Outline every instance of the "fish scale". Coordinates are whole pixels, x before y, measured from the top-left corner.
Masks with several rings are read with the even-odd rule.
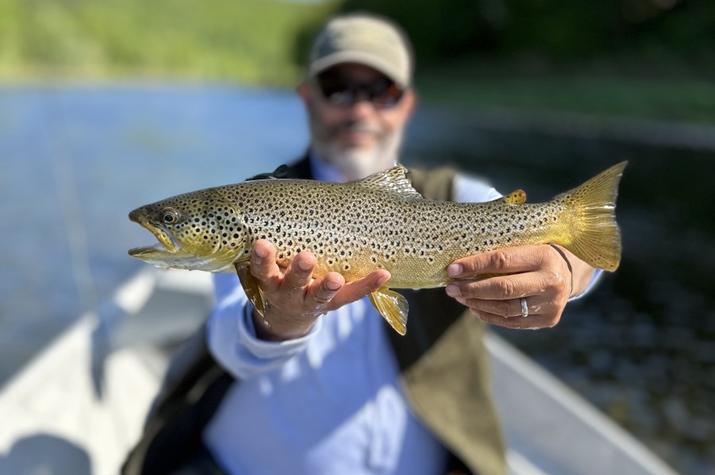
[[[265,307],[260,287],[247,270],[251,248],[258,239],[267,239],[277,248],[278,265],[287,266],[295,255],[308,249],[317,259],[313,277],[320,277],[331,271],[341,273],[347,282],[361,278],[377,269],[387,269],[391,275],[386,287],[370,294],[371,299],[380,312],[397,331],[404,334],[407,314],[406,300],[392,288],[427,288],[448,285],[446,267],[456,259],[486,251],[519,245],[548,243],[561,244],[590,265],[612,271],[619,265],[621,249],[620,236],[614,213],[618,184],[625,166],[625,161],[608,169],[580,186],[545,203],[525,203],[526,195],[520,190],[488,203],[461,203],[427,200],[411,187],[404,167],[397,166],[387,171],[350,183],[328,183],[305,180],[258,180],[202,190],[174,197],[133,210],[129,217],[154,233],[160,245],[129,250],[131,255],[159,266],[212,271],[237,270],[248,295],[259,312]]]

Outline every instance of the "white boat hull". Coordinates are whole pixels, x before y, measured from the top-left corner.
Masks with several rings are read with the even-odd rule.
[[[163,339],[185,335],[203,319],[211,307],[211,286],[209,273],[147,270],[139,273],[118,289],[109,305],[84,315],[5,385],[0,393],[0,474],[116,474],[127,452],[140,436],[143,420],[157,391],[167,362],[166,355],[156,348],[156,338]],[[514,475],[600,475],[606,473],[625,475],[674,475],[673,471],[639,442],[547,372],[496,335],[489,333],[486,342],[492,361],[494,398],[503,423],[508,450],[507,456],[510,473]],[[121,346],[115,351],[103,353],[107,338],[120,339],[128,321],[141,328],[148,324],[152,330],[123,337],[135,341],[138,334],[151,334],[139,346]],[[156,313],[178,301],[183,312],[174,312],[170,321],[145,316],[153,308]]]

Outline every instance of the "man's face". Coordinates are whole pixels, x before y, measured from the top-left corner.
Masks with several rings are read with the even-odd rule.
[[[397,161],[397,154],[405,125],[413,110],[415,98],[412,90],[402,91],[381,73],[369,67],[360,64],[346,63],[332,67],[310,83],[304,83],[297,89],[308,110],[312,145],[321,158],[334,165],[349,179],[358,179],[390,167]]]

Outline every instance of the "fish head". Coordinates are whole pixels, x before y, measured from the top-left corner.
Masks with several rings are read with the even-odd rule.
[[[160,267],[169,267],[193,270],[218,271],[229,268],[245,249],[247,242],[244,221],[239,211],[215,188],[177,196],[138,208],[129,213],[129,219],[139,224],[152,233],[158,242],[152,246],[129,249],[129,255]]]

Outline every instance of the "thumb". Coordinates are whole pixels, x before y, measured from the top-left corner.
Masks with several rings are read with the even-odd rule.
[[[389,271],[381,269],[374,271],[361,279],[347,283],[339,290],[331,301],[329,307],[330,311],[336,309],[344,305],[360,299],[365,296],[377,290],[385,284],[391,277]]]

